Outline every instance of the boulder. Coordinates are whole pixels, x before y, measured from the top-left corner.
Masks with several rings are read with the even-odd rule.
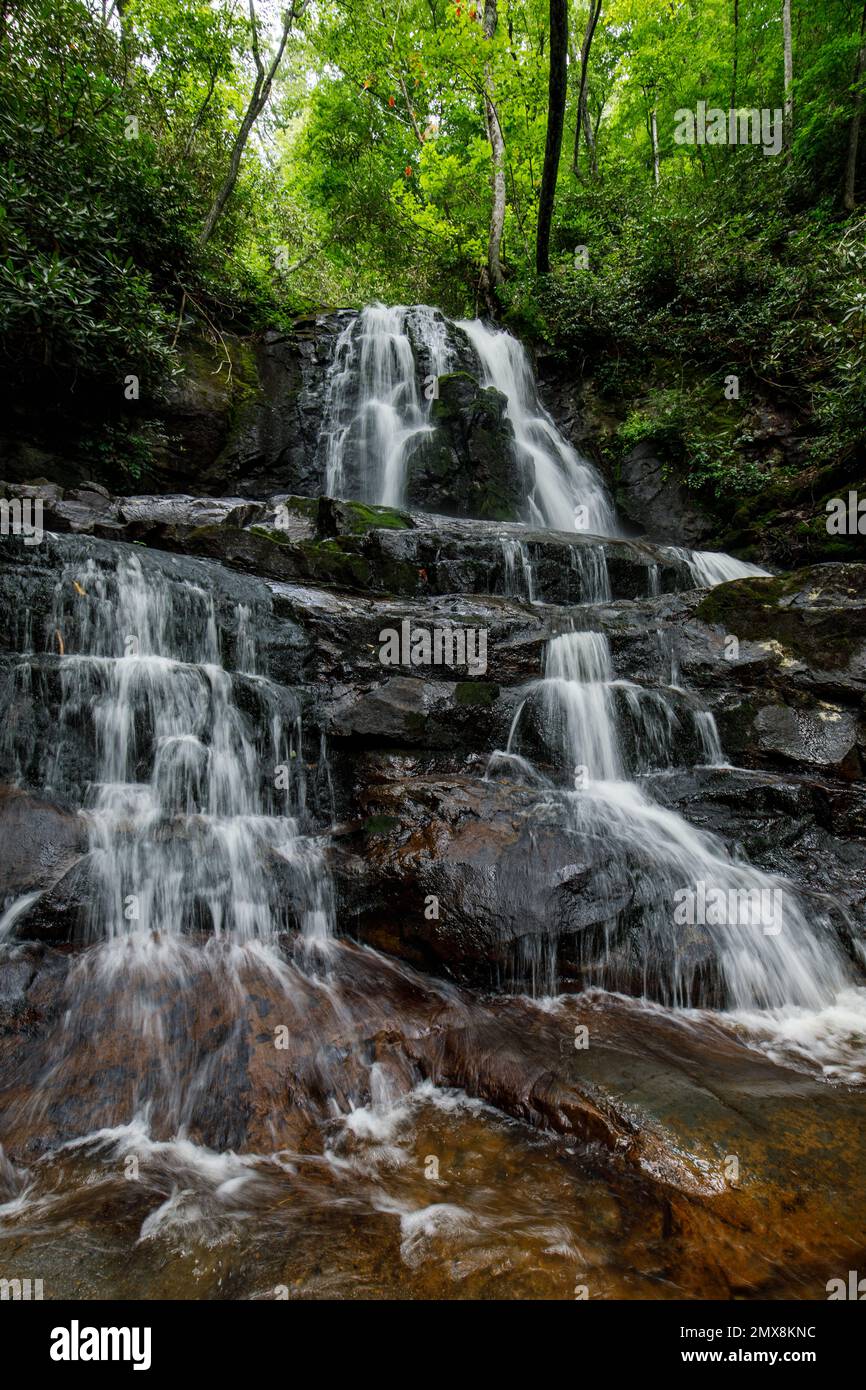
[[[47,888],[60,880],[87,850],[87,833],[82,820],[74,810],[60,803],[33,796],[14,786],[0,785],[0,901]]]
[[[407,492],[409,506],[445,515],[500,520],[515,520],[520,516],[529,486],[525,471],[516,455],[512,427],[506,416],[507,398],[494,388],[482,388],[470,374],[463,372],[438,377],[438,395],[432,402],[430,421],[433,433],[423,438],[409,460]]]

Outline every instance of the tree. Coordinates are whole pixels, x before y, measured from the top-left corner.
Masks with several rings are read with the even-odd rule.
[[[657,110],[653,93],[653,104],[650,113],[650,122],[654,180],[655,185],[658,186],[660,181],[660,169],[657,116]]]
[[[572,170],[576,176],[579,171],[579,145],[582,128],[585,134],[592,173],[597,174],[594,134],[588,114],[587,93],[588,66],[592,42],[601,11],[602,0],[590,0],[590,8],[580,56],[580,71]]]
[[[731,94],[731,109],[735,110],[737,106],[737,83],[739,52],[739,0],[733,0],[733,52]]]
[[[792,47],[791,0],[783,0],[783,10],[782,15],[783,25],[784,69],[784,124],[786,144],[790,145],[793,129],[793,68]]]
[[[864,4],[860,27],[860,39],[856,63],[853,87],[854,103],[848,141],[844,188],[844,204],[847,210],[852,211],[855,207],[856,179],[860,132],[862,119],[864,74],[866,70],[866,4]]]
[[[568,33],[567,0],[550,0],[548,111],[546,142],[539,202],[536,247],[536,269],[539,274],[547,274],[550,268],[549,248],[552,217],[562,143],[567,91],[567,57]]]
[[[494,294],[504,282],[501,264],[501,245],[504,223],[506,194],[505,189],[505,146],[499,115],[495,101],[495,95],[491,64],[487,63],[485,77],[485,116],[488,139],[491,147],[493,200],[491,214],[488,247],[488,275]],[[490,42],[494,39],[498,23],[497,0],[484,0],[483,34]]]
[[[260,56],[258,27],[253,0],[249,0],[249,7],[252,51],[256,70],[256,76],[251,97],[234,140],[227,173],[214,199],[200,235],[200,245],[204,246],[209,240],[216,224],[236,185],[242,156],[249,136],[256,121],[268,103],[274,79],[281,63],[291,29],[304,12],[307,0],[292,0],[291,8],[283,14],[281,37],[267,71]]]

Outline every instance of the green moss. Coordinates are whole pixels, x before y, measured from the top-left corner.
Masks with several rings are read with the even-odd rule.
[[[360,554],[346,548],[348,537],[322,541],[302,541],[296,546],[304,557],[310,578],[319,582],[332,583],[340,587],[355,588],[372,588],[372,575],[370,563]]]
[[[479,682],[459,682],[455,688],[455,700],[457,704],[464,706],[474,706],[489,707],[493,705],[499,693],[499,689],[497,685]]]
[[[251,533],[261,537],[275,544],[287,546],[291,543],[285,532],[275,528],[271,528],[258,525],[254,525],[249,528]]]
[[[844,629],[840,622],[840,608],[831,603],[828,607],[788,606],[783,601],[822,584],[819,576],[808,569],[777,577],[757,577],[732,581],[718,586],[707,593],[696,610],[697,616],[706,623],[722,627],[729,633],[754,641],[776,641],[790,654],[813,665],[835,670],[848,664],[853,649],[863,641],[865,635],[860,610],[849,610]]]
[[[408,515],[396,509],[383,506],[351,501],[340,503],[344,522],[348,523],[349,534],[360,534],[376,528],[399,530],[412,528],[413,523]]]
[[[368,818],[364,824],[364,830],[366,834],[386,834],[398,827],[399,823],[398,819],[394,817],[386,815],[379,815]]]
[[[737,631],[735,624],[739,619],[741,630],[743,614],[753,614],[758,610],[775,610],[776,606],[785,593],[788,581],[792,576],[777,578],[766,578],[758,577],[738,580],[719,585],[708,591],[697,610],[697,616],[705,622],[724,626],[730,631]]]
[[[319,497],[288,496],[281,503],[286,509],[301,515],[317,524],[319,517],[320,501]]]

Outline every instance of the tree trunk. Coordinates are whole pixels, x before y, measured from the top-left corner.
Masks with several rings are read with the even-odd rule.
[[[793,128],[793,94],[792,90],[793,78],[791,11],[791,0],[783,0],[783,14],[784,72],[784,129],[786,145],[790,145]]]
[[[844,190],[844,207],[850,211],[855,208],[856,177],[863,103],[863,80],[866,69],[866,3],[864,5],[860,28],[860,44],[855,68],[854,87],[854,105],[849,134]]]
[[[253,55],[256,67],[256,77],[251,98],[234,141],[230,158],[229,169],[210,210],[199,238],[199,243],[201,247],[207,243],[222,212],[236,184],[242,156],[250,133],[256,121],[268,102],[274,78],[282,60],[291,26],[303,11],[306,0],[292,0],[292,7],[283,14],[283,26],[278,46],[267,72],[263,66],[259,52],[257,24],[253,0],[249,0],[249,5]]]
[[[598,166],[596,152],[596,128],[594,128],[589,116],[587,93],[584,89],[581,108],[581,118],[589,157],[591,174],[594,180],[598,178]]]
[[[657,116],[656,107],[654,105],[650,114],[651,137],[653,156],[654,182],[657,187],[660,181],[659,146],[658,141]]]
[[[736,101],[737,89],[738,65],[739,25],[739,0],[734,0],[733,9],[733,22],[734,30],[732,75],[731,98],[731,109],[736,110],[737,105]]]
[[[550,36],[547,133],[539,203],[536,248],[536,270],[540,275],[550,271],[549,247],[552,218],[563,134],[567,89],[567,60],[568,26],[567,0],[550,0]]]
[[[590,0],[590,8],[580,57],[580,82],[577,105],[575,135],[572,165],[572,171],[576,176],[579,171],[579,146],[582,123],[586,129],[588,146],[591,152],[591,163],[595,171],[595,159],[592,138],[587,117],[587,101],[586,94],[588,65],[591,47],[595,31],[601,11],[602,0]]]
[[[495,91],[489,63],[485,75],[485,120],[488,139],[491,147],[493,200],[488,243],[488,275],[494,294],[504,281],[501,265],[501,242],[504,224],[505,204],[505,160],[504,139],[495,102]],[[485,0],[483,23],[483,33],[488,40],[492,40],[496,32],[498,17],[496,0]]]

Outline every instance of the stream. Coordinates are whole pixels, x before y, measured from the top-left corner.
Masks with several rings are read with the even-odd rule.
[[[866,1246],[862,1187],[866,1022],[862,909],[833,887],[860,868],[842,845],[832,866],[813,837],[798,879],[795,821],[813,783],[798,769],[738,760],[725,731],[743,718],[712,676],[692,687],[681,635],[721,648],[699,606],[716,585],[767,578],[760,567],[727,555],[645,543],[622,527],[599,470],[570,445],[540,401],[528,355],[516,339],[479,321],[452,323],[432,308],[370,306],[341,325],[321,387],[320,494],[316,517],[291,498],[118,498],[116,527],[49,527],[40,545],[0,541],[3,842],[10,864],[0,918],[0,1266],[58,1298],[819,1298]],[[523,503],[517,517],[449,515],[417,505],[417,462],[443,429],[438,383],[459,376],[476,390],[472,421],[498,402]],[[384,631],[484,631],[485,671],[412,660],[392,670],[379,658]],[[760,863],[748,853],[761,814]]]

